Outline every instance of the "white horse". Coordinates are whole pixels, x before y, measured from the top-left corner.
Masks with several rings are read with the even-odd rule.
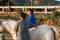
[[[28,31],[30,32],[30,39],[33,40],[58,40],[58,33],[55,27],[54,26],[44,25],[41,25],[37,26],[37,28],[33,30]]]
[[[38,25],[40,26],[36,26],[38,27],[36,28],[29,29],[30,39],[31,40],[58,40],[58,33],[56,27],[47,25]],[[5,19],[3,22],[2,20],[2,24],[4,28],[8,30],[8,32],[10,32],[14,40],[16,40],[16,32],[14,32],[14,27],[16,27],[18,22],[19,21],[10,20],[6,21]]]

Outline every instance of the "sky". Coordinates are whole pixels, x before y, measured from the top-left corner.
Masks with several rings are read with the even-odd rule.
[[[56,1],[60,1],[60,0],[54,0]]]

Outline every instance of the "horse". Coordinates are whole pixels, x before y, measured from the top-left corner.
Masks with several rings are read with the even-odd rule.
[[[57,30],[55,26],[43,25],[38,25],[37,28],[33,27],[34,28],[29,29],[30,40],[58,40],[58,34]],[[1,25],[2,23],[2,27],[3,27],[10,33],[11,33],[12,36],[14,40],[16,40],[16,32],[14,32],[14,28],[18,25],[16,24],[20,21],[10,20],[2,20]]]

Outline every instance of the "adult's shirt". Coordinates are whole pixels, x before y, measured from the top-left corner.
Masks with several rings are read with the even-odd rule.
[[[33,26],[34,25],[26,20],[21,20],[23,21],[20,21],[17,27],[17,38],[15,39],[20,40],[29,40],[29,27]]]

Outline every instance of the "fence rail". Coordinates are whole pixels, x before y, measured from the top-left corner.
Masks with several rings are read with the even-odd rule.
[[[1,9],[0,13],[5,13],[5,11],[8,12],[14,13],[15,12],[15,14],[18,10],[19,9],[20,9],[25,12],[28,10],[26,9],[31,9],[31,8],[36,10],[36,9],[40,9],[43,10],[38,12],[38,11],[36,12],[41,13],[52,13],[51,9],[50,11],[47,10],[50,9],[56,8],[58,12],[59,10],[60,12],[60,6],[0,6],[0,11]],[[14,9],[15,11],[11,12],[11,10],[9,9]]]

